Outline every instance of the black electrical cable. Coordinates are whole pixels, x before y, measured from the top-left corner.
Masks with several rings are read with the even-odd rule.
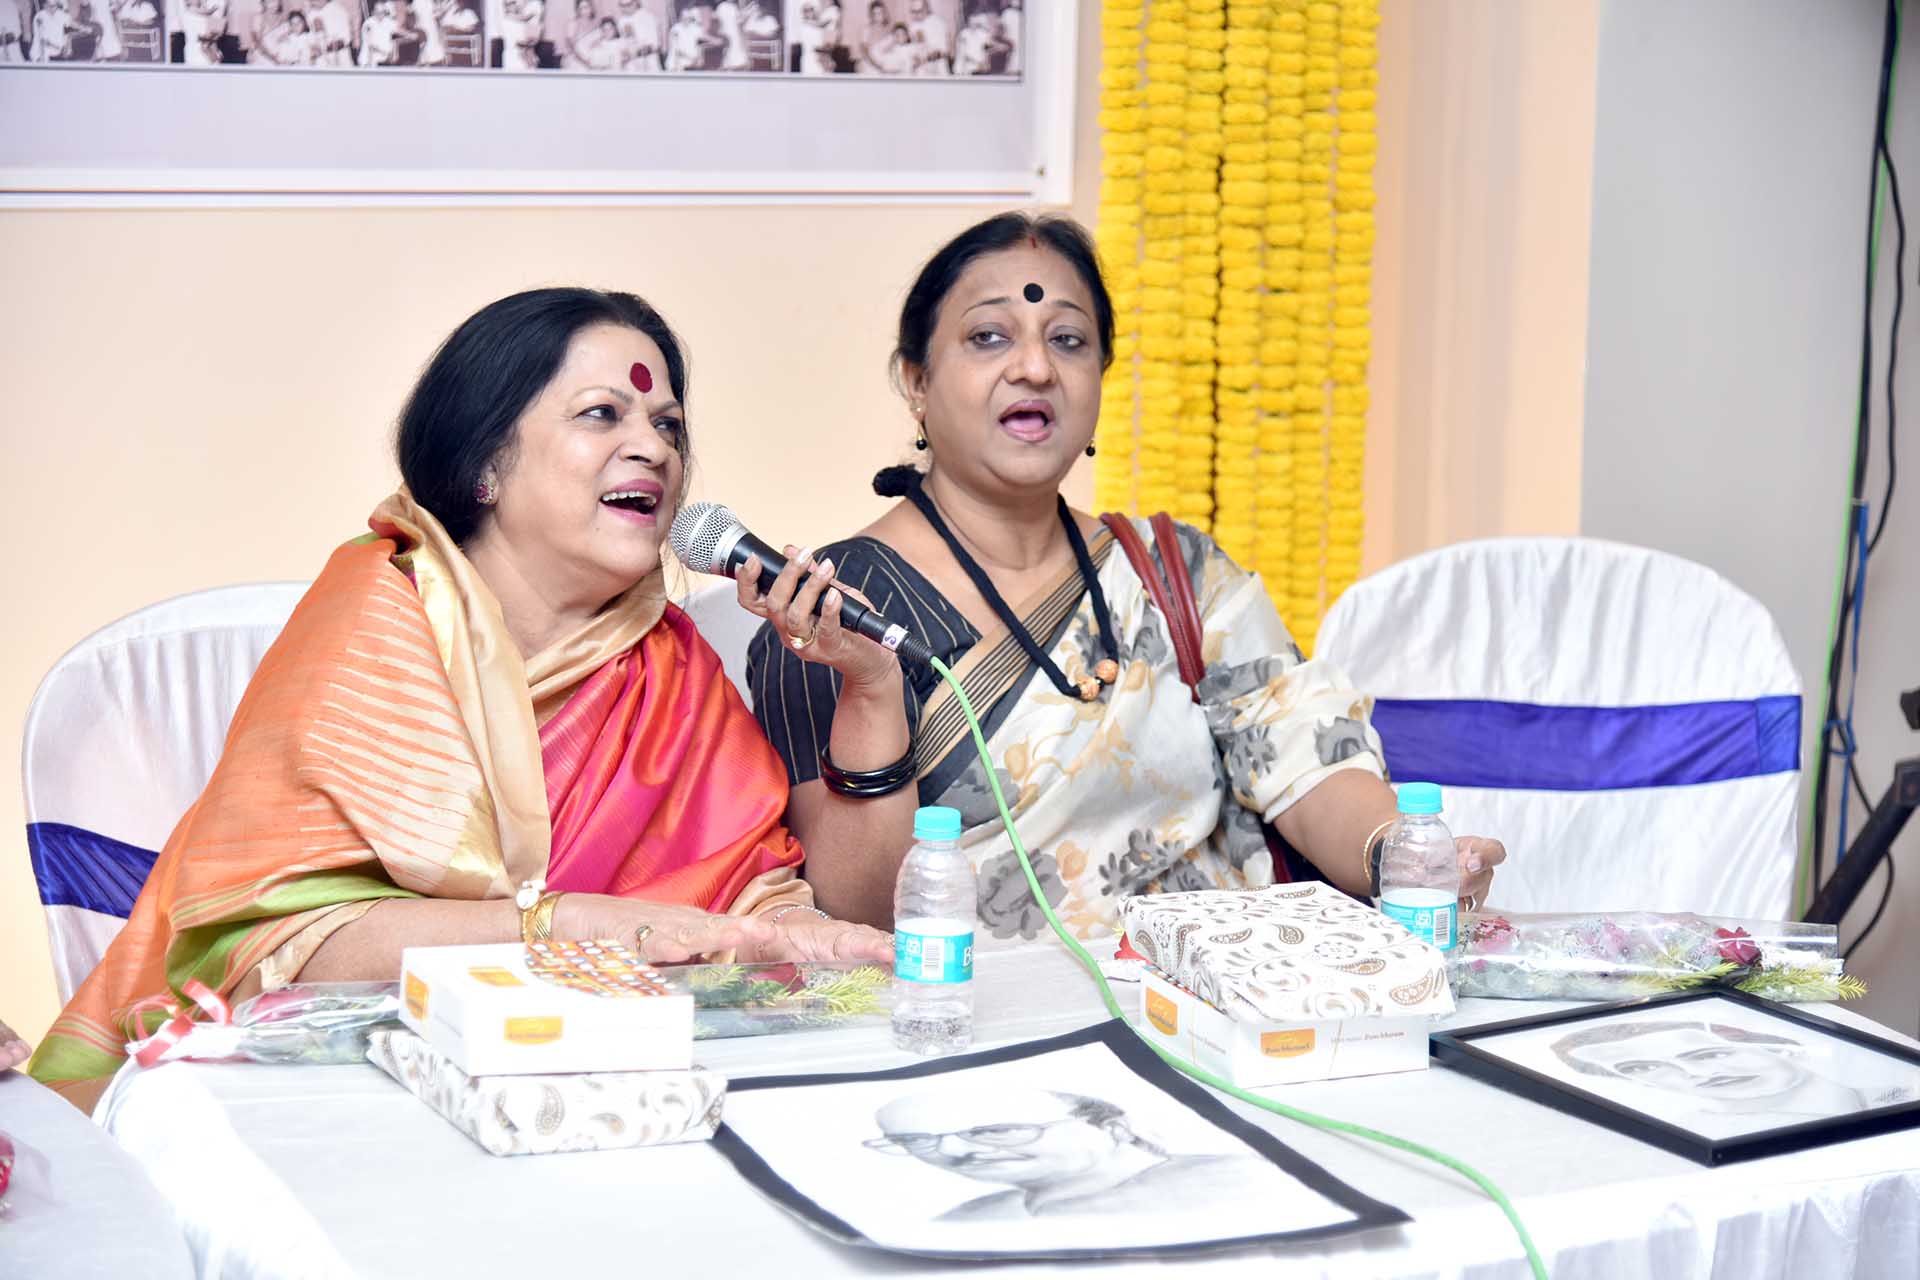
[[[1888,520],[1897,479],[1897,418],[1894,386],[1898,352],[1898,341],[1904,301],[1904,278],[1902,274],[1907,236],[1896,165],[1884,134],[1881,139],[1880,154],[1884,165],[1896,228],[1896,259],[1893,273],[1894,301],[1890,324],[1885,390],[1887,472],[1880,509],[1867,549],[1869,557],[1877,549]]]
[[[1905,255],[1906,230],[1896,171],[1891,153],[1882,141],[1881,156],[1885,166],[1896,229],[1895,298],[1889,334],[1886,403],[1889,469],[1881,509],[1874,534],[1868,541],[1867,554],[1868,560],[1885,526],[1895,486],[1894,453],[1896,414],[1894,391],[1894,372],[1897,361],[1898,338],[1904,295],[1902,271]],[[1866,924],[1843,952],[1843,959],[1849,957],[1877,927],[1891,898],[1894,885],[1893,863],[1890,856],[1887,860],[1888,872],[1878,904]],[[1863,814],[1870,814],[1874,805],[1858,772],[1857,753],[1850,753],[1847,759],[1847,774],[1862,804]],[[1840,830],[1836,836],[1836,849],[1844,851],[1848,833]],[[1845,605],[1850,609],[1852,592],[1850,587]]]
[[[1870,447],[1870,423],[1874,274],[1876,264],[1873,247],[1881,165],[1891,159],[1887,140],[1894,62],[1901,26],[1901,0],[1888,0],[1883,36],[1874,136],[1870,159],[1866,257],[1858,408],[1843,573],[1843,601],[1836,622],[1827,666],[1825,708],[1829,722],[1839,699],[1843,660],[1852,612],[1857,510],[1864,494],[1866,465]],[[1830,723],[1822,723],[1813,792],[1813,818],[1810,855],[1814,886],[1824,882],[1824,853],[1831,761],[1835,753]],[[1903,262],[1896,261],[1896,287],[1903,285]],[[1897,223],[1900,244],[1904,245],[1904,220],[1901,214]],[[1840,834],[1836,856],[1844,852],[1844,833]],[[1850,752],[1853,744],[1845,742],[1842,749]]]
[[[1878,924],[1891,899],[1895,883],[1895,860],[1889,855],[1885,860],[1886,874],[1880,899],[1872,915],[1864,928],[1841,952],[1842,961],[1849,960]]]

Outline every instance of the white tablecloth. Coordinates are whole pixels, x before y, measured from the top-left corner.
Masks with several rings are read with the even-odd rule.
[[[68,1101],[18,1071],[0,1071],[0,1129],[9,1135],[17,1152],[8,1210],[0,1219],[0,1278],[7,1280],[125,1280],[132,1277],[184,1280],[196,1273],[171,1207],[135,1161]]]
[[[371,1066],[266,1067],[178,1064],[121,1076],[97,1113],[173,1199],[207,1276],[513,1277],[620,1272],[697,1280],[701,1277],[948,1274],[964,1269],[835,1244],[759,1197],[708,1144],[554,1156],[493,1158]],[[1376,1127],[1466,1159],[1511,1196],[1556,1280],[1812,1277],[1912,1280],[1920,1271],[1920,1132],[1896,1134],[1711,1170],[1437,1067],[1418,1073],[1297,1085],[1273,1092],[1288,1104]],[[1280,1259],[1286,1276],[1518,1278],[1528,1274],[1515,1236],[1496,1206],[1460,1176],[1416,1157],[1299,1125],[1229,1100],[1229,1104],[1366,1193],[1406,1210],[1414,1222],[1342,1241],[1179,1260],[1180,1273],[1274,1277]],[[977,966],[977,1048],[1068,1031],[1104,1016],[1092,984],[1061,949],[1050,944],[982,955]],[[697,1060],[731,1076],[885,1068],[913,1061],[892,1049],[884,1027],[699,1044]],[[1501,1020],[1549,1007],[1468,1000],[1453,1025]],[[1102,1263],[1101,1274],[1165,1275],[1166,1262]],[[992,1266],[994,1278],[1061,1273],[1060,1263]],[[1846,1011],[1823,1010],[1841,1021],[1872,1027]]]

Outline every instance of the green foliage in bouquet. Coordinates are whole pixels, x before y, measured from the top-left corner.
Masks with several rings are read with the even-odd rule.
[[[1835,975],[1822,968],[1788,965],[1763,969],[1734,984],[1738,989],[1763,998],[1779,1001],[1829,1001],[1854,999],[1867,995],[1867,983],[1851,975]]]
[[[1631,975],[1620,980],[1624,991],[1634,996],[1667,994],[1725,981],[1730,976],[1740,971],[1741,967],[1730,961],[1720,961],[1704,968],[1696,967],[1687,947],[1674,946],[1662,949],[1651,961],[1653,973]]]
[[[663,972],[670,986],[685,989],[695,997],[695,1039],[759,1035],[833,1027],[885,1015],[892,978],[885,968],[873,964],[848,967],[832,964],[784,963],[769,965],[707,965]]]

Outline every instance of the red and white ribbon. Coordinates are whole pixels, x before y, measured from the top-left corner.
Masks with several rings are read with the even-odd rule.
[[[171,1015],[163,1025],[143,1040],[127,1044],[127,1051],[142,1068],[154,1066],[193,1029],[194,1021],[189,1012],[183,1012],[178,1005],[155,998],[152,1002],[143,1002],[129,1011],[130,1016],[136,1016],[145,1007],[161,1006]],[[183,987],[183,993],[207,1015],[212,1024],[229,1025],[233,1019],[231,1005],[215,991],[196,979],[190,979]]]

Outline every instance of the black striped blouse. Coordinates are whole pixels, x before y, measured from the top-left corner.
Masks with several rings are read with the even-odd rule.
[[[748,679],[757,720],[786,764],[791,784],[797,785],[820,777],[820,751],[828,744],[842,680],[838,672],[820,663],[808,662],[782,645],[770,624],[763,624],[748,649]],[[836,567],[835,580],[861,593],[883,617],[905,626],[951,668],[979,640],[979,633],[941,593],[892,548],[872,538],[856,537],[818,549],[816,558],[832,558]],[[917,728],[920,708],[941,678],[930,668],[902,661],[909,727]],[[920,780],[920,804],[934,804],[951,779],[949,768],[935,768]],[[1018,701],[1019,687],[988,710],[980,709],[983,727],[989,735]],[[969,737],[959,745],[970,761],[974,751]]]

